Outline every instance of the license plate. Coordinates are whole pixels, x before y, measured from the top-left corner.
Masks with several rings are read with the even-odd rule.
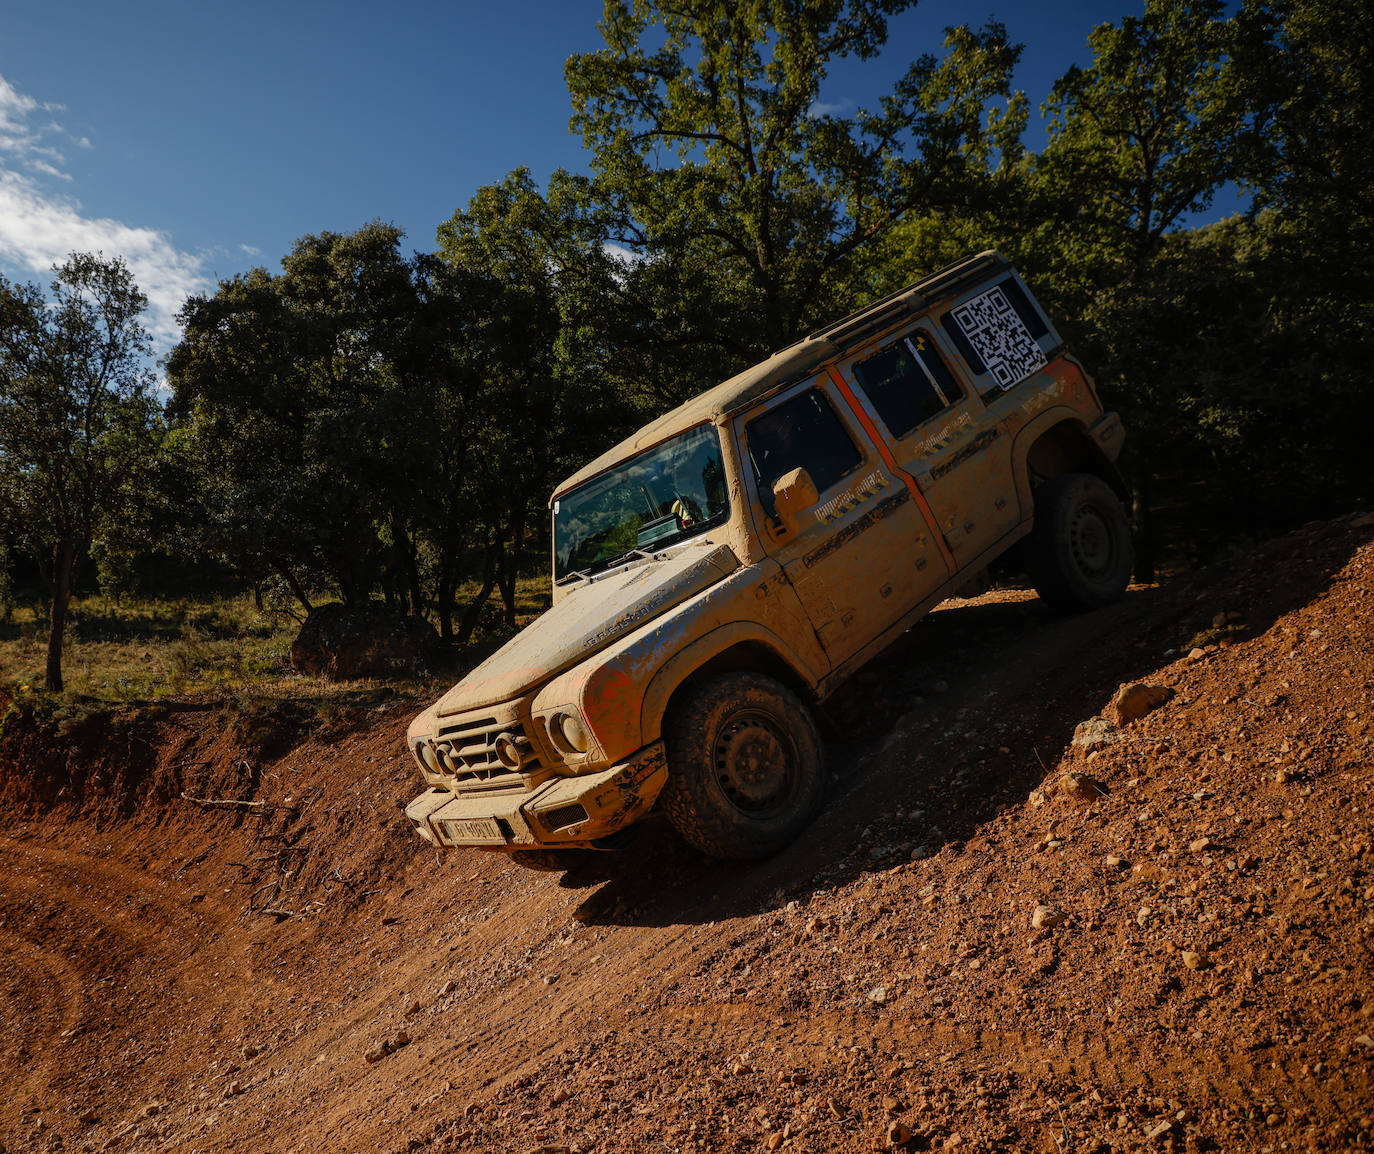
[[[448,819],[441,822],[447,837],[452,841],[459,844],[505,844],[506,839],[496,821],[490,818],[475,818],[471,819]]]

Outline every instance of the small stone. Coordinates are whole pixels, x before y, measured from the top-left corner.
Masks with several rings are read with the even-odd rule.
[[[405,1016],[412,1016],[420,1012],[422,1005],[418,999],[411,999],[405,1004],[404,1012]]]
[[[890,995],[886,986],[876,986],[869,990],[867,995],[869,1000],[877,1004],[885,1003]]]
[[[226,1099],[236,1096],[244,1092],[244,1088],[241,1082],[235,1081],[230,1081],[224,1088],[222,1096]]]
[[[1275,1113],[1271,1113],[1266,1118],[1266,1123],[1270,1128],[1280,1126],[1282,1120],[1281,1116]]]
[[[559,1105],[569,1100],[571,1094],[564,1088],[560,1088],[554,1092],[551,1098],[552,1105]]]
[[[771,1134],[766,1141],[766,1147],[770,1150],[776,1150],[780,1148],[785,1138],[780,1130]]]
[[[1174,696],[1174,690],[1170,687],[1140,683],[1133,683],[1119,688],[1111,704],[1113,718],[1117,726],[1124,726],[1147,715],[1169,700]]]
[[[1163,1120],[1145,1131],[1145,1136],[1147,1140],[1155,1140],[1169,1133],[1173,1126],[1172,1122],[1168,1120]]]
[[[1097,750],[1124,740],[1124,735],[1120,733],[1117,726],[1105,718],[1095,717],[1082,722],[1076,727],[1072,741],[1073,746],[1089,751]]]
[[[150,1102],[143,1107],[140,1112],[140,1116],[144,1118],[149,1118],[155,1116],[161,1112],[161,1104],[157,1102]]]
[[[1104,784],[1086,774],[1071,771],[1063,775],[1059,781],[1060,792],[1080,800],[1089,801],[1095,800],[1106,795],[1108,791]]]
[[[900,1146],[910,1141],[913,1136],[912,1128],[899,1121],[893,1121],[888,1127],[886,1137],[889,1146]]]
[[[543,977],[543,984],[550,986],[556,983],[558,980],[559,975],[555,974],[548,974]]]
[[[1033,912],[1031,921],[1032,927],[1038,930],[1052,928],[1059,926],[1066,922],[1068,917],[1067,913],[1057,908],[1046,905],[1037,905]]]
[[[437,995],[441,997],[453,993],[457,988],[457,982],[453,979],[447,979],[438,990]]]
[[[751,1067],[741,1060],[736,1060],[731,1067],[731,1073],[735,1076],[739,1076],[751,1073],[752,1071]]]
[[[1121,856],[1113,854],[1107,854],[1104,860],[1106,867],[1113,869],[1119,869],[1124,867],[1126,863]]]
[[[1188,652],[1187,659],[1190,662],[1196,662],[1202,660],[1206,655],[1205,650],[1199,647],[1195,647]]]
[[[1374,1037],[1368,1034],[1361,1034],[1354,1039],[1356,1044],[1366,1048],[1374,1048]]]
[[[1196,951],[1183,951],[1182,958],[1184,965],[1190,970],[1199,970],[1207,967],[1208,962],[1206,956],[1200,952]]]
[[[391,1043],[393,1048],[398,1049],[409,1044],[412,1039],[405,1029],[401,1029],[396,1034]]]
[[[1196,854],[1204,851],[1211,847],[1212,843],[1208,838],[1203,837],[1194,840],[1189,843],[1189,848],[1190,852]]]
[[[896,1114],[900,1112],[901,1106],[899,1100],[894,1097],[888,1096],[882,1099],[882,1106],[885,1112],[889,1114]]]
[[[100,1116],[99,1111],[93,1108],[89,1108],[80,1113],[79,1120],[83,1123],[91,1124],[100,1121]]]
[[[828,1099],[827,1106],[832,1116],[837,1120],[845,1117],[845,1108],[833,1097]]]

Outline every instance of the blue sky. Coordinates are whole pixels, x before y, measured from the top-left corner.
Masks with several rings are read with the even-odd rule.
[[[377,218],[405,228],[410,249],[432,249],[435,229],[476,192],[522,164],[542,183],[556,167],[587,170],[587,157],[568,129],[570,107],[561,71],[568,54],[599,48],[600,0],[507,0],[505,4],[395,0],[388,5],[298,0],[211,5],[175,0],[71,0],[10,5],[0,29],[0,276],[47,283],[49,268],[75,249],[124,255],[152,304],[147,319],[162,352],[176,340],[175,311],[187,295],[258,264],[274,270],[297,237],[322,230],[348,231]],[[1143,4],[1098,0],[947,6],[928,1],[892,22],[888,48],[879,61],[838,65],[821,94],[826,103],[871,103],[920,51],[939,51],[943,26],[999,18],[1026,48],[1015,80],[1037,109],[1055,79],[1072,63],[1087,64],[1086,36],[1095,24],[1139,13]],[[1036,115],[1028,142],[1034,148],[1044,140]]]

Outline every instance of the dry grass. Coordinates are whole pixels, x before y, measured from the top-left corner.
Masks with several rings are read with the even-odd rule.
[[[288,615],[258,612],[250,595],[230,598],[161,600],[91,596],[72,601],[63,655],[65,695],[112,703],[210,695],[318,699],[382,687],[381,682],[353,682],[340,686],[300,675],[291,668],[288,652],[300,624]],[[36,606],[15,607],[0,625],[0,693],[11,698],[42,695],[47,646],[47,620]],[[499,604],[489,602],[470,645],[449,655],[434,676],[389,685],[400,692],[424,692],[446,684],[511,633],[500,621]],[[517,589],[517,618],[523,625],[548,605],[547,577],[522,579]],[[470,597],[477,592],[476,584],[459,592]]]

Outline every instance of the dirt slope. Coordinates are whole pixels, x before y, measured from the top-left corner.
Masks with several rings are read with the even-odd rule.
[[[848,1151],[878,1148],[985,1150],[1348,1150],[1374,1146],[1374,875],[1370,701],[1374,680],[1374,523],[1352,518],[1295,533],[1245,557],[1083,618],[1054,618],[1026,594],[998,593],[942,608],[832,703],[831,755],[836,777],[829,811],[796,847],[755,867],[705,863],[654,822],[597,876],[534,875],[476,851],[436,855],[407,832],[398,809],[417,787],[400,739],[419,702],[384,702],[319,719],[230,713],[192,704],[52,727],[12,718],[0,750],[0,1150],[371,1151]],[[1136,680],[1172,689],[1173,697],[1090,756],[1071,744],[1076,724],[1105,711],[1119,685]],[[1225,646],[1187,657],[1190,640],[1229,612]],[[251,804],[206,807],[181,796]]]

